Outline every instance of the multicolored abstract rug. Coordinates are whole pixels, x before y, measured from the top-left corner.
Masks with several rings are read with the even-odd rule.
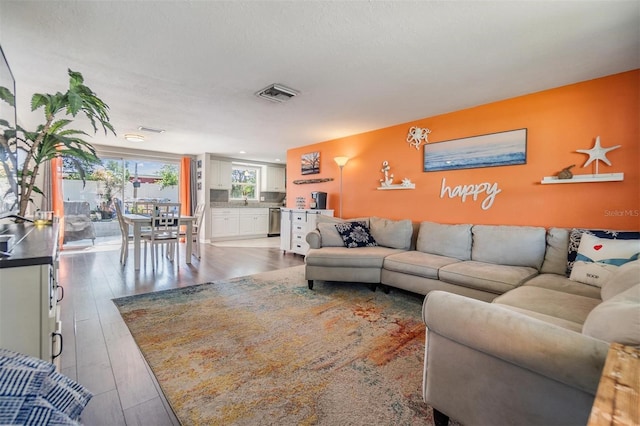
[[[425,327],[421,319],[421,298],[410,294],[373,292],[365,286],[341,283],[317,283],[313,292],[306,287],[303,265],[291,268],[223,281],[123,298],[114,301],[181,423],[185,425],[210,424],[388,425],[433,424],[431,409],[423,403],[421,393]]]

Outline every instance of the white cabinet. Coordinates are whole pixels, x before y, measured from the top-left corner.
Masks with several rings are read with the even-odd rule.
[[[285,252],[291,250],[291,230],[292,210],[283,208],[281,210],[281,216],[280,239],[280,249]]]
[[[281,249],[284,251],[290,251],[300,254],[305,255],[309,249],[309,245],[306,241],[306,237],[307,233],[315,229],[317,224],[317,219],[318,215],[322,215],[333,216],[333,210],[299,209],[282,209],[281,236]]]
[[[47,263],[46,258],[39,257],[33,258],[13,259],[17,261],[24,260],[24,265],[0,268],[0,347],[43,359],[49,362],[53,362],[59,371],[59,356],[62,350],[62,342],[60,312],[58,303],[64,294],[57,281],[57,249],[51,263]],[[52,260],[50,254],[47,259]]]
[[[268,217],[269,213],[268,208],[239,208],[239,235],[266,235],[268,232]]]
[[[225,238],[231,239],[238,238],[246,238],[250,236],[258,237],[267,235],[268,231],[269,208],[212,208],[211,210],[212,222],[211,220],[212,230],[211,238],[219,240]]]
[[[278,192],[285,192],[285,168],[268,166],[266,169],[266,183],[263,187],[263,191]]]
[[[231,189],[231,178],[232,166],[231,162],[222,160],[218,160],[212,159],[210,162],[210,173],[211,177],[210,182],[211,189]]]
[[[239,232],[239,218],[238,209],[230,208],[225,209],[213,208],[211,216],[212,218],[211,222],[212,228],[211,235],[212,239],[226,237],[237,236]]]

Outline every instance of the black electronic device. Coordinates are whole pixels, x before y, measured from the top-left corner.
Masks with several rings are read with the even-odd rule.
[[[311,192],[311,198],[310,207],[313,209],[326,209],[327,203],[327,194],[326,192],[314,191],[315,192]]]

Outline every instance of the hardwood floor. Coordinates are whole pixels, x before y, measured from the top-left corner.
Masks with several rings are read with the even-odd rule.
[[[132,249],[126,267],[119,264],[119,247],[110,247],[85,250],[63,250],[60,259],[59,282],[64,288],[65,296],[60,303],[64,344],[61,360],[61,372],[93,391],[94,396],[83,413],[80,421],[86,425],[175,425],[179,424],[165,400],[154,378],[111,299],[123,296],[174,288],[283,268],[303,264],[303,257],[289,253],[285,254],[277,247],[218,247],[201,243],[202,260],[193,258],[191,266],[184,262],[184,245],[180,249],[180,261],[177,266],[163,257],[154,273],[149,263],[136,273],[133,268]]]

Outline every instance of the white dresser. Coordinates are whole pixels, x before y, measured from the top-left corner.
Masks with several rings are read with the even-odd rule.
[[[317,219],[318,215],[333,216],[334,210],[302,209],[297,209],[281,208],[281,214],[280,247],[284,252],[289,251],[299,254],[305,255],[309,249],[308,243],[306,241],[306,234],[316,228]]]

